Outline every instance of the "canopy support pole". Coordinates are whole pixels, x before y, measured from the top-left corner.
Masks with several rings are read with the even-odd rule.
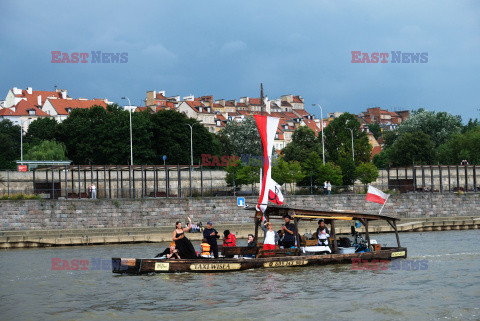
[[[331,226],[333,241],[332,245],[333,253],[337,253],[337,245],[336,238],[335,225],[334,220],[331,220]]]
[[[395,221],[391,222],[392,221],[388,220],[387,221],[392,228],[394,229],[397,242],[397,246],[400,247],[401,247],[399,237],[397,228],[396,223]]]

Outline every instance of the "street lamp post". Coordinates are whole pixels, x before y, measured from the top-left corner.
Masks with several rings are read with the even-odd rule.
[[[184,124],[190,127],[191,135],[191,149],[190,147],[191,151],[191,166],[193,166],[193,127],[192,125],[187,123],[188,124]]]
[[[353,133],[353,129],[349,128],[345,128],[349,130],[350,130],[351,134],[352,148],[352,156],[353,162],[355,162],[354,155],[354,148]]]
[[[323,161],[323,165],[325,165],[325,152],[324,143],[323,124],[323,109],[320,104],[316,104],[321,110],[321,123],[322,141],[322,151]],[[315,106],[315,104],[312,104],[312,106]]]
[[[20,125],[20,130],[21,146],[21,165],[23,165],[23,123],[21,120]]]
[[[129,103],[129,113],[130,131],[130,148],[131,164],[133,167],[133,150],[132,133],[132,128],[131,111],[131,103],[129,98],[127,97],[122,97],[122,99],[127,99]]]

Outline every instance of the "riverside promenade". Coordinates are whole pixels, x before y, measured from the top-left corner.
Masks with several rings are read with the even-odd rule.
[[[249,211],[237,206],[236,197],[214,197],[201,199],[193,198],[122,200],[46,200],[0,201],[0,248],[82,245],[153,242],[169,241],[176,221],[186,222],[187,216],[191,216],[194,223],[202,222],[204,226],[208,220],[214,221],[214,226],[220,233],[227,229],[236,234],[238,238],[244,238],[253,231],[253,211]],[[478,194],[412,194],[391,195],[382,213],[402,219],[398,227],[400,232],[478,229],[480,224],[480,198]],[[302,208],[346,210],[370,213],[378,213],[380,205],[365,201],[365,195],[332,195],[330,196],[290,196],[286,198],[286,204]],[[377,223],[371,225],[371,233],[385,233],[392,232],[391,227]],[[301,235],[315,231],[316,226],[301,221],[298,228]],[[348,234],[351,230],[348,222],[337,226],[337,234]],[[201,233],[188,233],[191,240],[201,240]],[[257,197],[246,198],[247,205],[254,206]]]

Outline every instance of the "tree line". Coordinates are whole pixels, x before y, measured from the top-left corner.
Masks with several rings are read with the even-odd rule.
[[[480,121],[471,119],[464,126],[460,116],[455,116],[445,112],[437,112],[420,109],[413,112],[408,119],[401,124],[396,132],[384,132],[382,136],[384,146],[381,153],[374,156],[373,161],[377,167],[401,166],[424,165],[428,164],[457,165],[466,160],[471,164],[480,164]]]

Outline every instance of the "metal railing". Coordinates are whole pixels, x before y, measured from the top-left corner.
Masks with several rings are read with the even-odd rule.
[[[97,199],[144,198],[212,197],[251,196],[258,196],[259,184],[238,187],[228,186],[219,171],[206,170],[200,166],[165,166],[161,165],[133,166],[77,165],[73,166],[53,166],[25,173],[13,171],[0,171],[0,199],[23,199],[27,195],[36,195],[40,198],[65,199],[87,199],[93,197],[89,187],[94,183]],[[390,193],[479,193],[478,169],[475,165],[459,166],[436,166],[416,166],[384,169],[380,170],[380,176],[372,185]],[[282,189],[283,195],[329,195],[322,185],[311,184],[306,186],[294,184],[283,184]],[[366,194],[366,186],[357,183],[353,186],[332,186],[330,195],[341,194]]]

